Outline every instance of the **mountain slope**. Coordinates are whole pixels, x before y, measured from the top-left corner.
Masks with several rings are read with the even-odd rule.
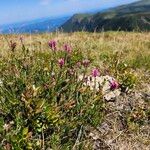
[[[82,30],[85,24],[89,24],[88,23],[90,20],[92,16],[91,14],[76,14],[72,17],[62,26],[63,30],[67,31],[76,30],[74,31],[78,30]]]
[[[0,26],[0,33],[31,33],[48,32],[53,31],[55,30],[69,19],[69,17],[64,17],[60,18],[56,18],[52,19],[49,18],[39,19],[31,21],[19,23],[6,25]]]
[[[101,12],[93,15],[89,15],[85,17],[80,18],[80,19],[75,15],[69,20],[64,24],[61,27],[63,30],[68,32],[73,31],[79,31],[83,30],[90,31],[113,30],[125,30],[129,31],[138,30],[146,31],[146,30],[150,31],[150,0],[143,0],[131,4],[119,6],[119,7],[109,9],[104,12]],[[80,16],[79,13],[78,16]]]

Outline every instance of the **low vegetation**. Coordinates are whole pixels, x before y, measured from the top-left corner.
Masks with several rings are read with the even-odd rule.
[[[110,149],[149,149],[149,130],[150,108],[149,94],[150,74],[150,33],[105,32],[99,33],[91,33],[80,32],[67,34],[61,33],[52,33],[29,35],[1,35],[0,38],[0,126],[0,149],[4,149],[8,150],[12,149],[16,150],[29,149],[51,149],[55,150],[82,149],[101,149],[105,150]],[[85,78],[79,80],[79,75],[88,76],[95,78],[108,75],[116,79],[116,83],[110,83],[110,91],[114,91],[117,87],[121,94],[109,101],[105,100],[101,86],[98,91],[94,88],[92,91],[88,86],[84,86]]]

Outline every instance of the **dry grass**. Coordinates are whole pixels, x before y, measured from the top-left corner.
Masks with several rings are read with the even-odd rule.
[[[139,64],[134,64],[136,65],[140,65],[137,67],[141,67],[147,65],[148,62],[144,62],[145,58],[148,59],[145,61],[150,61],[149,57],[150,55],[150,33],[143,33],[115,32],[93,33],[84,33],[86,32],[80,33],[81,32],[77,33],[71,33],[67,34],[63,33],[49,34],[50,33],[45,34],[23,35],[22,36],[25,40],[25,44],[29,47],[30,50],[39,51],[37,50],[43,51],[47,50],[48,46],[47,45],[47,41],[51,40],[49,39],[54,39],[58,40],[62,43],[71,43],[72,46],[85,52],[85,55],[89,56],[93,56],[93,58],[97,60],[99,64],[104,54],[105,55],[110,55],[115,52],[122,52],[121,56],[125,61],[134,63],[139,62]],[[20,35],[1,35],[0,38],[0,48],[1,46],[0,54],[3,55],[7,54],[7,51],[9,51],[8,42],[7,40],[12,40],[18,43],[19,43],[21,41],[19,39]],[[150,66],[148,65],[146,69]],[[18,44],[18,48],[19,48],[19,44]]]

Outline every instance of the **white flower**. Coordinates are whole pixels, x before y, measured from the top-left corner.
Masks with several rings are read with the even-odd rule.
[[[4,124],[3,127],[4,130],[8,131],[10,127],[10,125],[8,124]]]
[[[91,76],[86,76],[80,75],[78,79],[79,81],[83,81],[83,86],[86,86],[90,88],[90,90],[94,90],[99,91],[101,89],[102,89],[102,93],[104,98],[105,99],[109,101],[109,100],[114,99],[118,96],[119,96],[121,92],[119,91],[121,90],[117,89],[113,91],[110,88],[110,83],[115,80],[113,77],[107,75],[105,76],[99,76],[95,77]],[[84,80],[85,77],[85,82]]]
[[[83,75],[79,75],[78,80],[78,81],[82,81],[84,76]]]

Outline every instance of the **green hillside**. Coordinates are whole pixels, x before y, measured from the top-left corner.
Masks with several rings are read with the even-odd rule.
[[[144,1],[139,1],[131,4],[119,6],[119,7],[109,9],[104,12],[100,12],[96,14],[92,15],[87,15],[81,14],[75,15],[69,20],[61,27],[63,30],[68,32],[73,31],[79,31],[84,30],[94,32],[92,31],[111,30],[118,30],[131,31],[136,30],[145,31],[149,31],[150,29],[150,0],[142,0]]]

